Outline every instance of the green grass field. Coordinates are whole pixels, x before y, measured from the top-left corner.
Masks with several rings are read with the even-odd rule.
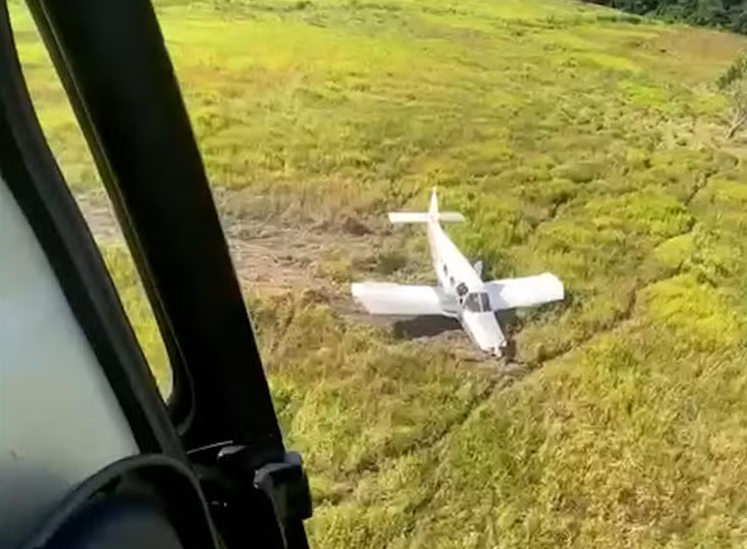
[[[714,92],[712,82],[747,42],[738,36],[663,24],[564,0],[379,0],[253,1],[205,3],[158,2],[159,15],[210,177],[215,187],[252,200],[231,206],[246,218],[333,227],[355,216],[370,227],[379,227],[385,210],[424,207],[430,187],[439,186],[443,208],[462,210],[470,222],[448,230],[471,257],[484,259],[490,275],[507,276],[552,270],[565,282],[569,298],[562,304],[519,313],[522,327],[515,339],[520,372],[505,376],[449,353],[449,342],[401,341],[386,327],[349,317],[330,301],[290,290],[269,293],[249,287],[247,298],[288,445],[305,455],[317,506],[308,530],[316,548],[621,547],[721,547],[747,544],[747,170],[744,164],[747,140],[723,141],[725,99]],[[85,193],[97,183],[96,173],[65,99],[24,13],[15,4],[13,12],[27,72],[47,135],[75,192]],[[164,388],[168,384],[167,361],[125,251],[109,246],[105,252],[145,350]],[[402,250],[382,249],[371,260],[394,278],[414,276],[426,253],[422,234],[404,231]],[[375,272],[342,246],[322,266],[342,285]]]

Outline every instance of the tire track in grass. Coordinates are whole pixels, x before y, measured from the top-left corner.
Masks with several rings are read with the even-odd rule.
[[[629,296],[626,306],[622,312],[614,317],[608,326],[601,330],[595,331],[589,335],[575,341],[571,341],[549,353],[536,362],[532,370],[540,368],[549,362],[562,358],[579,346],[585,345],[592,340],[615,330],[622,324],[631,319],[637,302],[639,293],[649,287],[680,275],[683,271],[682,261],[677,267],[668,270],[663,274],[633,288]],[[696,183],[691,191],[682,202],[693,217],[693,222],[688,224],[687,229],[668,238],[659,243],[657,247],[670,240],[691,234],[699,226],[700,222],[690,209],[690,205],[700,192],[706,188],[713,174],[707,174],[700,182]]]
[[[618,329],[624,324],[632,320],[640,293],[655,285],[677,277],[683,273],[683,267],[681,263],[675,268],[669,270],[665,273],[633,288],[628,298],[626,306],[622,312],[613,319],[609,326],[575,342],[570,342],[560,350],[545,357],[504,387],[497,387],[483,400],[482,404],[487,403],[494,392],[502,390],[510,386],[515,382],[521,380],[532,372],[551,362],[561,359],[580,347],[584,347],[593,343],[597,338],[602,337]],[[703,182],[697,185],[686,199],[684,204],[688,207],[697,194],[707,186],[711,176],[704,178]],[[696,217],[694,222],[689,224],[687,229],[662,241],[659,245],[667,241],[687,235],[692,233],[699,224]],[[471,412],[456,427],[462,426],[468,422],[471,416],[479,406],[475,406]],[[447,432],[443,438],[447,438]]]
[[[377,476],[383,472],[394,467],[398,461],[429,452],[444,444],[447,439],[456,429],[465,424],[472,415],[496,394],[496,390],[500,383],[500,379],[496,378],[468,404],[462,412],[436,432],[425,438],[408,444],[405,449],[359,467],[354,470],[355,479],[346,479],[347,486],[342,490],[330,495],[317,499],[317,505],[326,505],[335,506],[347,502],[356,492],[359,484],[365,479]]]
[[[514,374],[496,377],[485,390],[480,393],[463,412],[436,434],[423,441],[414,442],[406,449],[355,471],[357,475],[355,480],[346,479],[346,488],[326,497],[320,497],[317,501],[317,505],[335,506],[346,503],[357,492],[357,485],[394,467],[398,461],[417,455],[443,451],[448,445],[448,441],[462,430],[495,398],[511,386],[552,362],[561,360],[575,351],[581,351],[586,347],[593,345],[597,339],[616,331],[632,320],[639,293],[651,286],[673,278],[682,273],[679,269],[641,285],[632,292],[627,307],[617,320],[606,329],[599,331],[559,352],[542,360],[532,367],[523,369],[518,367]],[[438,493],[440,486],[436,483],[410,511],[422,510],[428,506]]]
[[[708,184],[712,176],[718,172],[714,171],[704,175],[700,181],[695,184],[690,192],[683,201],[685,207],[689,209],[692,202],[700,191],[702,191]]]
[[[404,448],[377,461],[364,464],[353,471],[355,479],[346,479],[342,482],[347,485],[344,489],[318,499],[316,505],[340,505],[356,493],[358,481],[379,475],[403,459],[416,455],[443,450],[452,436],[461,431],[492,399],[517,382],[551,362],[561,360],[571,353],[593,343],[596,339],[616,330],[632,319],[640,292],[653,285],[681,274],[681,266],[638,286],[631,291],[625,309],[613,319],[608,326],[576,341],[571,341],[533,363],[526,364],[508,361],[499,366],[497,372],[492,372],[488,383],[452,420],[420,440],[407,444]],[[79,202],[93,233],[107,241],[124,242],[117,223],[105,200],[86,194]],[[229,241],[235,239],[243,243],[256,240],[245,235],[252,232],[236,231],[234,224],[242,221],[229,218],[224,220],[224,230]],[[533,228],[532,233],[541,225],[552,221],[576,201],[570,198],[553,209],[550,215]],[[437,484],[415,505],[414,509],[424,509],[433,499],[440,489]],[[706,177],[703,182],[697,185],[684,201],[688,207],[696,196],[709,183]],[[691,233],[698,224],[696,220],[686,231],[669,238],[675,238]],[[270,239],[265,244],[277,252],[278,239]],[[293,321],[292,313],[284,324],[284,333]],[[453,345],[446,345],[444,349],[454,353]],[[241,265],[237,264],[237,271],[241,271]],[[286,336],[282,333],[279,340]],[[335,307],[335,302],[329,305]]]
[[[605,329],[596,331],[577,341],[571,342],[533,364],[511,363],[519,366],[513,375],[507,375],[495,378],[485,390],[456,418],[442,429],[425,444],[413,444],[407,449],[359,471],[362,478],[376,475],[397,461],[415,454],[427,453],[446,445],[449,438],[461,430],[494,398],[502,392],[535,371],[552,362],[561,360],[572,353],[594,344],[596,340],[618,330],[633,319],[640,294],[652,286],[674,278],[683,273],[682,264],[637,286],[631,291],[625,308]],[[350,487],[341,494],[337,493],[335,498],[321,498],[318,503],[322,505],[336,505],[342,503],[356,492],[356,487]],[[438,492],[440,486],[436,485],[410,511],[421,510],[429,505]],[[699,192],[708,185],[708,177],[702,183],[696,186],[685,202],[687,207]],[[660,243],[692,233],[699,224],[697,219],[684,231],[672,236]]]

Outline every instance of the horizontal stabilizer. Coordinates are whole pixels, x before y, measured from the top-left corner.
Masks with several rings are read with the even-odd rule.
[[[438,212],[438,220],[442,222],[464,222],[465,220],[464,216],[458,212],[448,211]]]
[[[394,224],[419,223],[426,223],[432,218],[430,213],[425,212],[390,212],[388,215],[390,222]],[[436,219],[441,222],[464,222],[465,220],[464,216],[457,212],[450,212],[438,212],[436,215]]]
[[[554,275],[550,273],[544,273],[539,275],[526,277],[497,280],[484,283],[491,303],[491,307],[494,311],[539,305],[564,299],[564,288],[562,282]]]
[[[363,282],[351,284],[352,295],[369,314],[399,316],[444,315],[444,306],[446,299],[442,291],[438,288],[430,286],[404,285],[382,282]]]

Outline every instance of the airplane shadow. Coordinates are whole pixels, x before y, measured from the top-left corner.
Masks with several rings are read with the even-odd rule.
[[[393,334],[395,338],[409,340],[424,337],[432,337],[448,332],[464,330],[459,321],[453,318],[436,315],[422,315],[410,318],[394,320],[393,325]],[[516,352],[515,343],[512,336],[520,330],[522,324],[513,310],[496,312],[496,318],[507,340],[507,346],[504,352],[507,358],[512,359]]]
[[[413,339],[423,337],[435,336],[446,332],[462,330],[462,326],[457,319],[436,315],[422,315],[411,318],[396,320],[393,324],[393,332],[396,339]]]

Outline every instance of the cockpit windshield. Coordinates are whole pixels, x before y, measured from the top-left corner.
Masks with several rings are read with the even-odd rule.
[[[464,309],[471,312],[489,312],[492,310],[490,304],[489,295],[485,292],[475,292],[467,295],[464,302]]]

